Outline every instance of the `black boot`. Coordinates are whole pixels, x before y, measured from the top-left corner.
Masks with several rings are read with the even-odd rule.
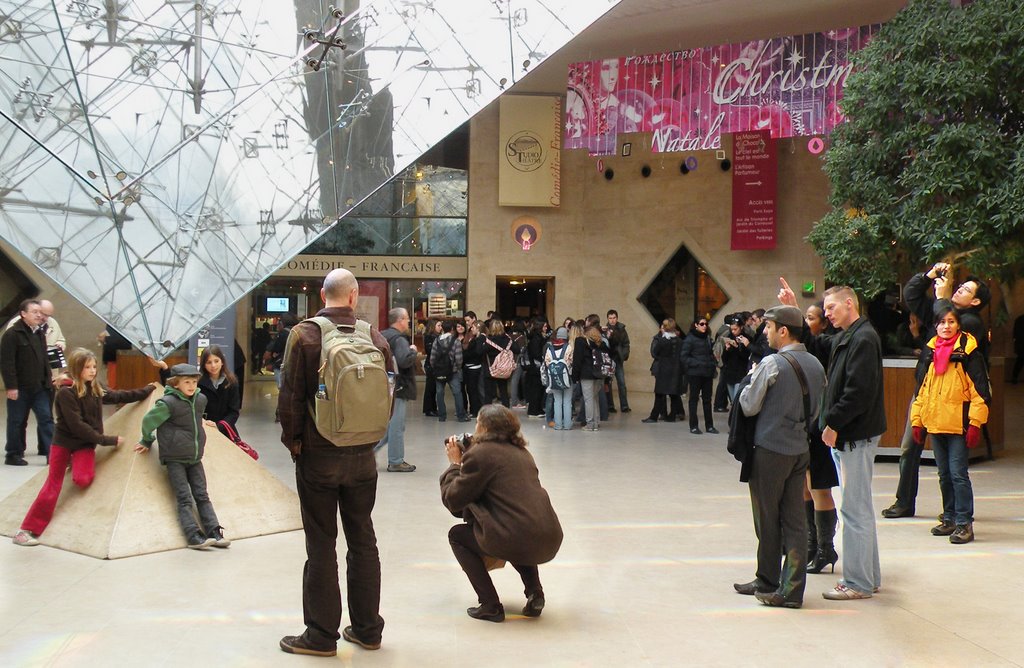
[[[805,500],[805,506],[807,537],[807,564],[812,564],[818,549],[817,532],[815,524],[815,512],[812,500]]]
[[[815,511],[815,523],[817,530],[818,549],[814,558],[807,567],[807,572],[815,574],[820,573],[826,565],[831,566],[831,572],[834,572],[834,565],[839,559],[833,543],[838,520],[838,516],[835,508],[827,511]]]

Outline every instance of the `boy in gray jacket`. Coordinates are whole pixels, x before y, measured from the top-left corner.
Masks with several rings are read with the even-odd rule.
[[[231,542],[225,537],[207,493],[205,472],[201,461],[206,440],[203,417],[207,399],[198,390],[199,368],[188,364],[179,364],[171,367],[164,394],[143,418],[141,439],[134,449],[138,453],[148,453],[155,438],[160,443],[160,462],[165,465],[177,503],[178,518],[190,549],[205,549],[211,546],[227,548]],[[193,498],[203,527],[201,532],[193,512]]]

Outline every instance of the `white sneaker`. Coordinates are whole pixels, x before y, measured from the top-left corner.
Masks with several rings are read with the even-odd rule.
[[[40,544],[38,537],[26,530],[21,530],[13,537],[12,542],[17,545],[26,546],[36,546]]]

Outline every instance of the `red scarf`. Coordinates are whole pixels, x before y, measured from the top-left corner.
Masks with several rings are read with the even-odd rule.
[[[938,376],[944,374],[948,366],[950,357],[956,343],[959,338],[959,334],[948,339],[946,339],[936,336],[934,340],[934,355],[933,360],[935,372]]]

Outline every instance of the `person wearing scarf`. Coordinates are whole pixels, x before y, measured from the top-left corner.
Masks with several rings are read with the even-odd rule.
[[[911,410],[911,418],[914,443],[923,444],[926,436],[930,436],[938,474],[943,507],[942,522],[930,530],[934,536],[947,536],[952,544],[964,544],[974,540],[973,518],[973,491],[968,472],[968,450],[980,444],[982,427],[988,419],[990,394],[984,360],[976,340],[971,334],[962,331],[959,314],[951,307],[944,307],[937,314],[935,324],[937,335],[929,341],[918,370],[926,369]]]

